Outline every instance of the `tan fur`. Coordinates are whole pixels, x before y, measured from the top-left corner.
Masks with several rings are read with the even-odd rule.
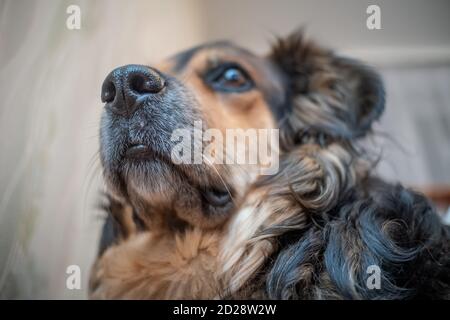
[[[254,189],[246,198],[246,201],[223,229],[204,230],[196,228],[187,230],[184,234],[172,233],[166,230],[136,234],[119,244],[108,249],[95,265],[91,281],[94,288],[91,297],[97,299],[103,298],[154,299],[205,299],[218,298],[224,295],[232,295],[237,292],[251,279],[277,246],[275,239],[278,233],[270,231],[273,226],[283,226],[284,230],[293,229],[302,229],[315,210],[325,210],[332,207],[337,197],[336,193],[350,186],[355,179],[353,170],[346,170],[345,166],[349,164],[351,157],[339,144],[333,144],[326,148],[321,148],[316,145],[306,145],[298,151],[297,160],[302,171],[297,172],[299,179],[295,185],[297,197],[288,197],[284,194],[277,194],[287,185],[272,185]],[[302,203],[303,210],[298,208],[298,202]]]
[[[250,203],[233,216],[229,224],[221,247],[220,256],[223,276],[230,292],[234,293],[252,277],[276,248],[276,238],[280,233],[276,231],[271,231],[271,227],[276,226],[284,232],[290,229],[300,229],[304,228],[309,217],[316,210],[325,211],[333,206],[337,197],[337,193],[351,186],[354,182],[353,170],[346,170],[345,165],[350,163],[351,157],[345,149],[341,148],[337,143],[323,150],[316,145],[306,145],[299,150],[297,161],[301,161],[296,173],[301,179],[295,183],[295,198],[288,197],[284,194],[276,193],[289,186],[283,185],[272,185],[262,190],[255,190],[249,198]],[[301,202],[301,210],[297,205]]]

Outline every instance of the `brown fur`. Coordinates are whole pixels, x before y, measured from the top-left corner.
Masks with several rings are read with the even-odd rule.
[[[281,137],[280,169],[276,175],[258,176],[256,167],[249,165],[217,165],[168,167],[159,175],[140,180],[138,175],[124,176],[125,188],[118,186],[115,176],[105,171],[111,195],[120,205],[109,210],[124,235],[100,255],[93,268],[91,279],[91,298],[165,299],[260,298],[319,298],[366,297],[359,291],[357,275],[363,263],[362,256],[366,249],[359,228],[350,232],[333,220],[350,194],[367,199],[369,193],[366,189],[372,163],[358,152],[358,138],[370,133],[372,122],[378,119],[385,105],[379,77],[363,64],[342,58],[306,39],[300,31],[276,43],[268,57],[257,57],[246,51],[224,43],[203,46],[163,62],[157,69],[182,82],[187,91],[186,100],[192,101],[191,115],[203,120],[208,128],[215,128],[224,133],[228,128],[279,128]],[[220,94],[208,87],[199,75],[222,61],[233,61],[243,66],[255,83],[255,89],[240,93]],[[340,284],[324,261],[327,251],[328,226],[335,226],[348,241],[350,294]],[[200,192],[191,185],[218,187],[224,184],[231,196],[231,208],[223,213],[205,214],[201,206]],[[288,260],[284,265],[283,251],[297,249],[302,260],[294,269],[293,279],[282,279],[294,262]],[[386,220],[383,231],[388,239],[392,220]],[[144,226],[129,226],[131,222],[142,221]],[[146,185],[151,180],[152,188]]]

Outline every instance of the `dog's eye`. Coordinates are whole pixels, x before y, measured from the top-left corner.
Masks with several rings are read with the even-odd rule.
[[[253,82],[248,75],[243,69],[236,65],[223,65],[214,69],[206,75],[206,79],[207,83],[214,89],[217,91],[226,92],[241,92],[250,90],[253,86]]]

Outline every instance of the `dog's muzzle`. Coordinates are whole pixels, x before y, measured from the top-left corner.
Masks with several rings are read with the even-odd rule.
[[[162,166],[168,167],[173,166],[172,159],[172,152],[178,141],[173,138],[173,134],[177,129],[192,128],[196,120],[201,120],[201,116],[197,110],[197,102],[188,89],[176,78],[149,66],[130,64],[115,69],[109,73],[102,84],[101,93],[101,99],[105,104],[100,127],[100,154],[103,167],[113,176],[117,176],[134,171],[159,172]]]

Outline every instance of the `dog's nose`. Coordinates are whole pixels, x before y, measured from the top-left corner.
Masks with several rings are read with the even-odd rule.
[[[101,96],[102,102],[106,103],[106,106],[119,115],[130,115],[140,105],[142,105],[142,101],[147,95],[159,93],[164,87],[165,83],[163,78],[155,69],[140,65],[127,65],[115,69],[105,79],[102,86]]]

